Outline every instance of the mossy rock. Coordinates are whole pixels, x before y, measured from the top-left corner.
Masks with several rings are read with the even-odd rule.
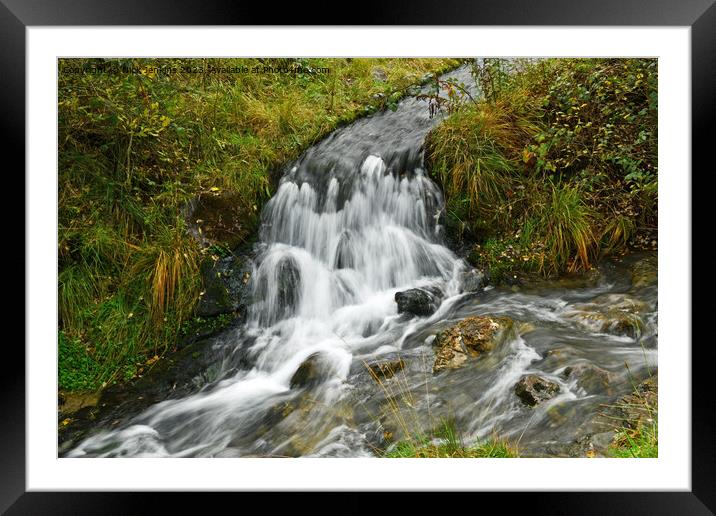
[[[290,383],[291,389],[300,388],[314,387],[322,383],[330,377],[332,372],[332,368],[326,359],[322,354],[317,352],[312,354],[305,360],[301,364],[291,378]]]
[[[640,288],[658,284],[658,260],[656,256],[649,256],[636,262],[633,266],[631,272],[631,280],[633,288]]]
[[[374,362],[367,365],[372,377],[378,382],[381,378],[388,379],[394,376],[399,371],[403,370],[405,366],[405,362],[399,358],[395,360],[386,360],[378,362]]]
[[[210,317],[240,311],[248,306],[251,300],[250,283],[252,272],[251,262],[247,258],[230,255],[215,261],[212,256],[205,259],[200,268],[202,279],[202,292],[196,310],[196,315],[203,317]]]
[[[433,369],[434,374],[446,369],[456,369],[466,363],[469,358],[478,357],[495,349],[514,330],[514,322],[506,317],[480,316],[473,316],[464,319],[438,334],[433,342],[436,349],[436,354]]]
[[[616,335],[625,336],[636,339],[640,337],[645,326],[642,316],[650,310],[648,304],[625,294],[607,294],[598,297],[590,303],[575,305],[575,311],[568,316],[585,327],[594,331]]]
[[[614,379],[614,375],[608,371],[590,363],[581,362],[567,367],[563,371],[561,376],[566,380],[575,379],[578,386],[589,394],[600,393],[611,394],[611,385]]]
[[[237,192],[208,192],[200,195],[191,200],[184,208],[185,219],[190,233],[205,247],[218,244],[233,249],[246,241],[258,224],[258,207],[249,203]]]
[[[537,375],[531,374],[522,377],[515,385],[514,392],[527,406],[535,406],[556,396],[560,391],[560,387],[557,383]]]

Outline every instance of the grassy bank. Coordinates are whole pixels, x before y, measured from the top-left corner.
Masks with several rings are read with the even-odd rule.
[[[624,428],[618,432],[615,442],[610,448],[610,456],[617,458],[658,458],[658,423],[655,421],[650,423],[640,424],[636,429]]]
[[[494,438],[475,444],[466,444],[457,432],[453,425],[447,424],[430,438],[426,437],[402,441],[395,444],[383,457],[390,458],[513,458],[518,456],[517,451],[505,441]]]
[[[620,458],[658,458],[658,396],[657,375],[652,375],[650,370],[650,377],[638,385],[634,385],[631,393],[621,398],[612,406],[608,407],[616,417],[619,424],[615,429],[615,437],[608,451],[608,456]],[[611,420],[615,421],[613,415]]]
[[[470,261],[488,267],[496,281],[517,273],[536,273],[547,275],[589,269],[594,262],[606,254],[623,252],[630,247],[656,247],[657,208],[657,62],[652,59],[556,59],[513,61],[486,59],[472,70],[484,94],[476,101],[458,96],[451,102],[449,118],[428,135],[427,158],[432,175],[442,185],[446,199],[446,226],[451,237],[471,245]]]
[[[59,61],[58,107],[59,217],[58,240],[59,294],[59,388],[75,390],[97,389],[112,382],[131,379],[175,343],[192,317],[200,289],[199,266],[212,252],[187,234],[186,204],[199,195],[228,197],[236,223],[223,241],[214,242],[214,248],[233,247],[249,241],[255,232],[261,207],[271,194],[271,172],[341,125],[372,111],[393,108],[407,87],[421,81],[426,74],[453,68],[458,61],[449,59],[111,59],[76,59]]]

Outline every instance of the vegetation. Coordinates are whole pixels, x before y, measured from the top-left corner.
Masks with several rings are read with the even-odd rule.
[[[475,65],[473,73],[484,94],[476,100],[458,94],[449,102],[451,115],[428,136],[427,153],[430,170],[443,187],[446,199],[446,227],[455,238],[473,243],[472,261],[487,265],[496,281],[514,272],[538,272],[545,275],[588,269],[600,255],[622,252],[629,246],[655,242],[657,221],[657,61],[653,59],[558,59],[524,60],[485,59]]]
[[[510,458],[518,456],[516,451],[506,442],[494,437],[478,444],[466,445],[452,421],[443,421],[441,426],[433,433],[431,437],[423,436],[395,443],[384,456],[388,458]]]
[[[192,318],[200,287],[199,265],[210,254],[222,254],[253,237],[262,203],[271,195],[270,173],[339,126],[374,110],[393,108],[408,86],[421,81],[427,74],[455,67],[456,59],[60,59],[58,68],[59,186],[58,264],[60,383],[62,389],[92,389],[132,377],[146,358],[162,354],[177,338]],[[187,233],[186,206],[199,195],[231,195],[239,217],[232,242],[211,242],[212,248],[203,248]]]
[[[631,372],[627,365],[627,371],[632,382],[632,392],[618,400],[615,405],[608,407],[615,410],[621,420],[619,425],[615,429],[616,433],[613,441],[608,451],[609,456],[621,458],[658,458],[658,411],[657,378],[648,368],[649,377],[639,385],[635,384]]]
[[[623,428],[618,432],[615,442],[610,449],[610,453],[612,457],[621,458],[658,458],[658,425],[656,421],[649,423],[641,423],[635,429]]]

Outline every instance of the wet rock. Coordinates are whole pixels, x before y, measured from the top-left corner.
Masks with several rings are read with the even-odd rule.
[[[599,451],[603,452],[609,447],[613,440],[614,435],[613,431],[606,431],[595,434],[591,436],[591,441],[594,448]]]
[[[299,401],[292,399],[279,402],[268,409],[262,420],[262,424],[268,429],[274,426],[287,417],[296,409],[299,404]]]
[[[283,314],[281,318],[289,316],[293,313],[298,303],[300,295],[300,270],[294,258],[289,256],[282,259],[277,266],[277,276],[278,280],[277,291],[277,312]]]
[[[245,308],[250,304],[251,298],[249,283],[252,272],[252,264],[248,258],[230,255],[215,261],[210,258],[204,261],[200,268],[202,280],[202,293],[196,309],[196,315],[203,317],[210,317],[239,311],[243,313]]]
[[[606,456],[607,449],[613,437],[614,433],[609,431],[593,434],[589,433],[580,437],[569,443],[553,448],[554,455],[568,457],[574,458],[581,457],[593,458]]]
[[[352,426],[353,416],[353,406],[349,403],[340,401],[330,404],[317,400],[312,395],[302,395],[284,407],[277,407],[276,417],[281,420],[276,422],[262,435],[261,440],[266,443],[266,450],[270,453],[260,452],[260,456],[298,457],[309,455],[315,452],[317,448],[334,439],[330,438],[341,432],[336,428]],[[254,447],[255,442],[246,443]]]
[[[483,290],[487,283],[487,277],[484,272],[474,268],[473,268],[461,274],[461,286],[463,292],[479,292]]]
[[[314,387],[322,383],[330,377],[331,373],[331,367],[320,353],[314,353],[307,358],[298,368],[291,378],[290,383],[290,389],[301,388]]]
[[[203,246],[207,247],[216,244],[220,244],[232,249],[245,242],[258,223],[258,211],[244,200],[239,192],[208,192],[195,197],[184,206],[182,211],[187,224],[189,233]]]
[[[651,423],[656,417],[658,402],[658,377],[654,375],[639,383],[633,392],[620,397],[613,406],[611,416],[621,418],[621,427],[635,428],[646,423]]]
[[[602,331],[618,335],[627,336],[636,339],[642,334],[644,327],[644,323],[638,315],[626,313],[614,313],[602,326]]]
[[[577,385],[583,389],[588,393],[609,393],[611,384],[613,380],[613,374],[608,371],[590,363],[579,363],[575,365],[566,367],[561,375],[564,380],[577,379]]]
[[[597,298],[591,303],[575,305],[575,310],[567,316],[578,322],[583,326],[595,331],[634,338],[640,338],[645,326],[643,317],[649,310],[648,304],[626,294],[606,294]]]
[[[638,261],[633,265],[631,273],[631,280],[633,288],[638,288],[645,287],[657,284],[658,280],[658,260],[656,256],[648,256]]]
[[[66,415],[73,414],[87,407],[95,407],[100,399],[100,392],[90,392],[86,393],[82,392],[77,393],[73,392],[69,392],[65,393],[59,393],[58,400],[58,412],[62,418]]]
[[[524,335],[531,332],[535,331],[537,328],[535,324],[531,322],[521,322],[518,327],[518,331],[520,335]]]
[[[395,360],[381,361],[367,364],[373,378],[377,380],[381,378],[391,378],[397,372],[403,370],[405,366],[405,362],[400,358]]]
[[[438,334],[433,342],[436,349],[436,354],[433,369],[434,374],[445,369],[454,369],[460,367],[471,357],[477,357],[492,350],[503,341],[514,327],[513,321],[507,317],[473,316],[465,319]]]
[[[345,230],[340,237],[336,247],[335,258],[335,269],[351,268],[354,267],[354,256],[351,244],[351,233]]]
[[[398,313],[406,313],[419,316],[428,316],[434,313],[437,309],[440,303],[443,294],[437,289],[419,288],[415,288],[395,293],[395,301],[398,306]]]
[[[560,389],[559,384],[537,375],[531,374],[522,377],[515,386],[515,394],[526,404],[530,406],[535,406],[554,397],[559,393]]]

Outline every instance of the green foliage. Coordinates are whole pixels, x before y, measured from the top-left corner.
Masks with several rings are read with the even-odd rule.
[[[537,97],[541,106],[541,118],[545,127],[527,149],[537,155],[536,170],[542,172],[571,176],[583,170],[604,171],[613,177],[628,182],[638,179],[648,182],[655,180],[657,172],[657,61],[653,59],[556,59],[543,61],[539,65],[542,80],[529,85],[525,93]]]
[[[58,384],[60,389],[65,390],[94,390],[98,385],[96,381],[99,367],[97,363],[82,345],[79,339],[71,339],[63,332],[58,332],[58,353],[59,373]]]
[[[494,436],[487,440],[473,445],[466,445],[458,431],[453,421],[443,420],[438,428],[434,431],[430,437],[424,436],[398,442],[394,444],[383,457],[390,458],[505,458],[516,457],[517,453],[510,445]]]
[[[469,258],[474,263],[481,263],[489,269],[492,281],[498,283],[505,281],[517,270],[524,271],[539,271],[543,263],[544,254],[531,239],[519,236],[510,238],[490,238],[483,244],[478,244]]]
[[[442,185],[446,199],[446,228],[460,239],[467,236],[478,243],[471,258],[491,268],[494,277],[504,277],[517,271],[539,270],[545,275],[588,269],[601,254],[621,252],[635,241],[656,238],[658,196],[657,137],[657,62],[653,59],[539,59],[525,60],[484,59],[473,67],[473,73],[484,95],[477,103],[463,103],[427,137],[426,154],[431,173]]]
[[[596,242],[593,231],[593,223],[594,215],[591,209],[584,202],[578,187],[569,185],[556,186],[552,185],[548,202],[540,210],[539,226],[544,237],[545,252],[542,267],[548,269],[552,272],[558,272],[566,267],[570,271],[590,269],[590,262],[596,251]]]
[[[508,63],[505,59],[495,58],[484,58],[473,62],[471,73],[481,92],[483,97],[489,101],[496,101],[509,82]]]
[[[185,336],[189,336],[196,335],[200,333],[209,334],[217,332],[229,325],[234,320],[234,316],[231,314],[222,314],[212,317],[200,317],[198,316],[183,322],[180,329],[180,335]]]
[[[617,434],[614,445],[609,449],[611,457],[620,458],[658,458],[658,426],[656,421],[645,424],[641,424],[635,429],[621,428]]]
[[[206,252],[211,255],[218,256],[216,257],[223,258],[229,256],[233,253],[230,248],[224,244],[218,243],[219,244],[214,244],[210,246],[206,249]]]

